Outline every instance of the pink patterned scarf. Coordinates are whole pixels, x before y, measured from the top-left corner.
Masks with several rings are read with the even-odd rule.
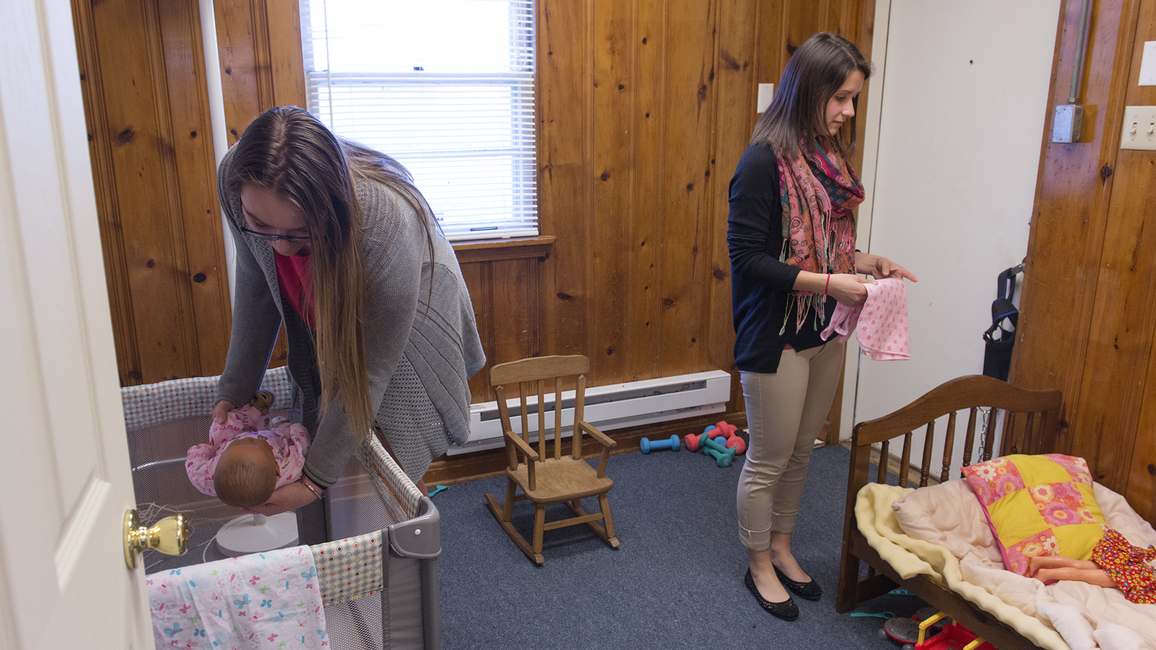
[[[798,156],[792,160],[780,155],[777,159],[780,182],[780,198],[783,208],[782,235],[785,243],[779,260],[805,271],[816,273],[855,273],[855,219],[852,210],[864,200],[864,190],[859,178],[848,162],[820,138],[810,150],[801,141]],[[816,331],[821,329],[825,318],[825,295],[792,290],[786,310],[789,315],[791,302],[795,300],[797,318],[796,331],[800,331],[808,314],[814,309]],[[780,334],[787,328],[785,320]]]

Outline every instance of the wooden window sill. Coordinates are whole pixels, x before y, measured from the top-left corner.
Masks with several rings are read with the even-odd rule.
[[[557,237],[550,235],[542,235],[533,237],[487,240],[480,240],[457,242],[452,244],[460,264],[533,258],[544,258],[549,256],[555,241]]]

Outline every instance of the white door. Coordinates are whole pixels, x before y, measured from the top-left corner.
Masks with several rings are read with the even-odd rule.
[[[0,405],[0,574],[0,647],[35,650],[152,648],[143,570],[128,571],[124,559],[122,532],[124,512],[134,503],[88,151],[70,4],[67,0],[3,0],[0,4]]]

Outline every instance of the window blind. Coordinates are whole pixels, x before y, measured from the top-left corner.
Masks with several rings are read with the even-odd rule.
[[[309,110],[337,134],[391,155],[408,168],[450,241],[537,235],[534,85],[535,67],[534,0],[528,0],[301,0],[302,32]]]

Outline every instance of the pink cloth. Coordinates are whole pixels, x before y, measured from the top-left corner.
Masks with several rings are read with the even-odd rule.
[[[905,360],[910,358],[908,328],[906,288],[903,279],[879,279],[873,284],[864,285],[869,295],[864,304],[857,306],[838,305],[829,324],[820,335],[826,341],[834,332],[839,334],[839,341],[845,342],[853,331],[864,354],[875,360]]]
[[[301,425],[285,422],[283,418],[272,417],[261,413],[258,409],[249,404],[228,412],[227,424],[219,425],[214,421],[210,427],[210,442],[196,445],[188,450],[186,468],[190,481],[201,492],[210,496],[216,496],[213,480],[215,468],[222,452],[234,440],[244,437],[260,437],[270,445],[280,468],[280,475],[276,484],[277,489],[298,480],[302,475],[305,457],[309,447],[308,431]],[[246,433],[245,428],[254,430]]]

